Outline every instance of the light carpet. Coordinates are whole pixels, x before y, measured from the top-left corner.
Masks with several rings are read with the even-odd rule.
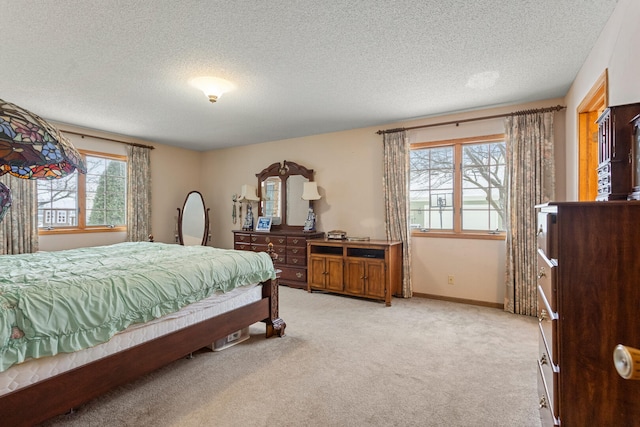
[[[498,309],[420,298],[394,299],[391,308],[378,302],[280,287],[280,314],[287,324],[285,337],[264,339],[264,324],[251,325],[249,340],[219,352],[199,351],[193,359],[183,359],[77,408],[75,413],[58,417],[44,424],[50,426],[439,426],[539,426],[536,385],[537,323],[535,318],[509,314]]]

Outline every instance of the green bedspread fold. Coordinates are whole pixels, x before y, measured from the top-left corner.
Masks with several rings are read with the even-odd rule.
[[[118,332],[135,323],[145,322],[176,311],[189,304],[207,297],[218,291],[226,292],[238,287],[275,278],[275,270],[269,254],[219,249],[205,246],[184,246],[162,243],[130,242],[106,246],[30,254],[0,256],[0,372],[27,359],[53,355],[62,352],[72,352],[107,341]]]

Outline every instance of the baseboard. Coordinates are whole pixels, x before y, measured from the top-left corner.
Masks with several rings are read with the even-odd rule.
[[[489,302],[480,301],[468,299],[458,298],[443,296],[413,292],[413,297],[425,298],[439,300],[447,301],[466,304],[473,305],[495,308],[504,309],[504,304]]]

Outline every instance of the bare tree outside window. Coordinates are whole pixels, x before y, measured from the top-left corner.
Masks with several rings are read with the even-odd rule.
[[[472,143],[462,142],[439,146],[414,148],[411,152],[410,191],[411,202],[410,219],[412,228],[424,231],[438,230],[455,232],[460,231],[504,231],[506,192],[505,194],[506,148],[504,141],[490,141],[492,142]]]

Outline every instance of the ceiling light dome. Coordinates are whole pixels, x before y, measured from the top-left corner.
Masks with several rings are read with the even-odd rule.
[[[214,103],[221,97],[223,93],[229,92],[235,88],[234,84],[224,79],[210,76],[204,76],[191,79],[189,83],[193,86],[201,90],[208,98],[210,102]]]

